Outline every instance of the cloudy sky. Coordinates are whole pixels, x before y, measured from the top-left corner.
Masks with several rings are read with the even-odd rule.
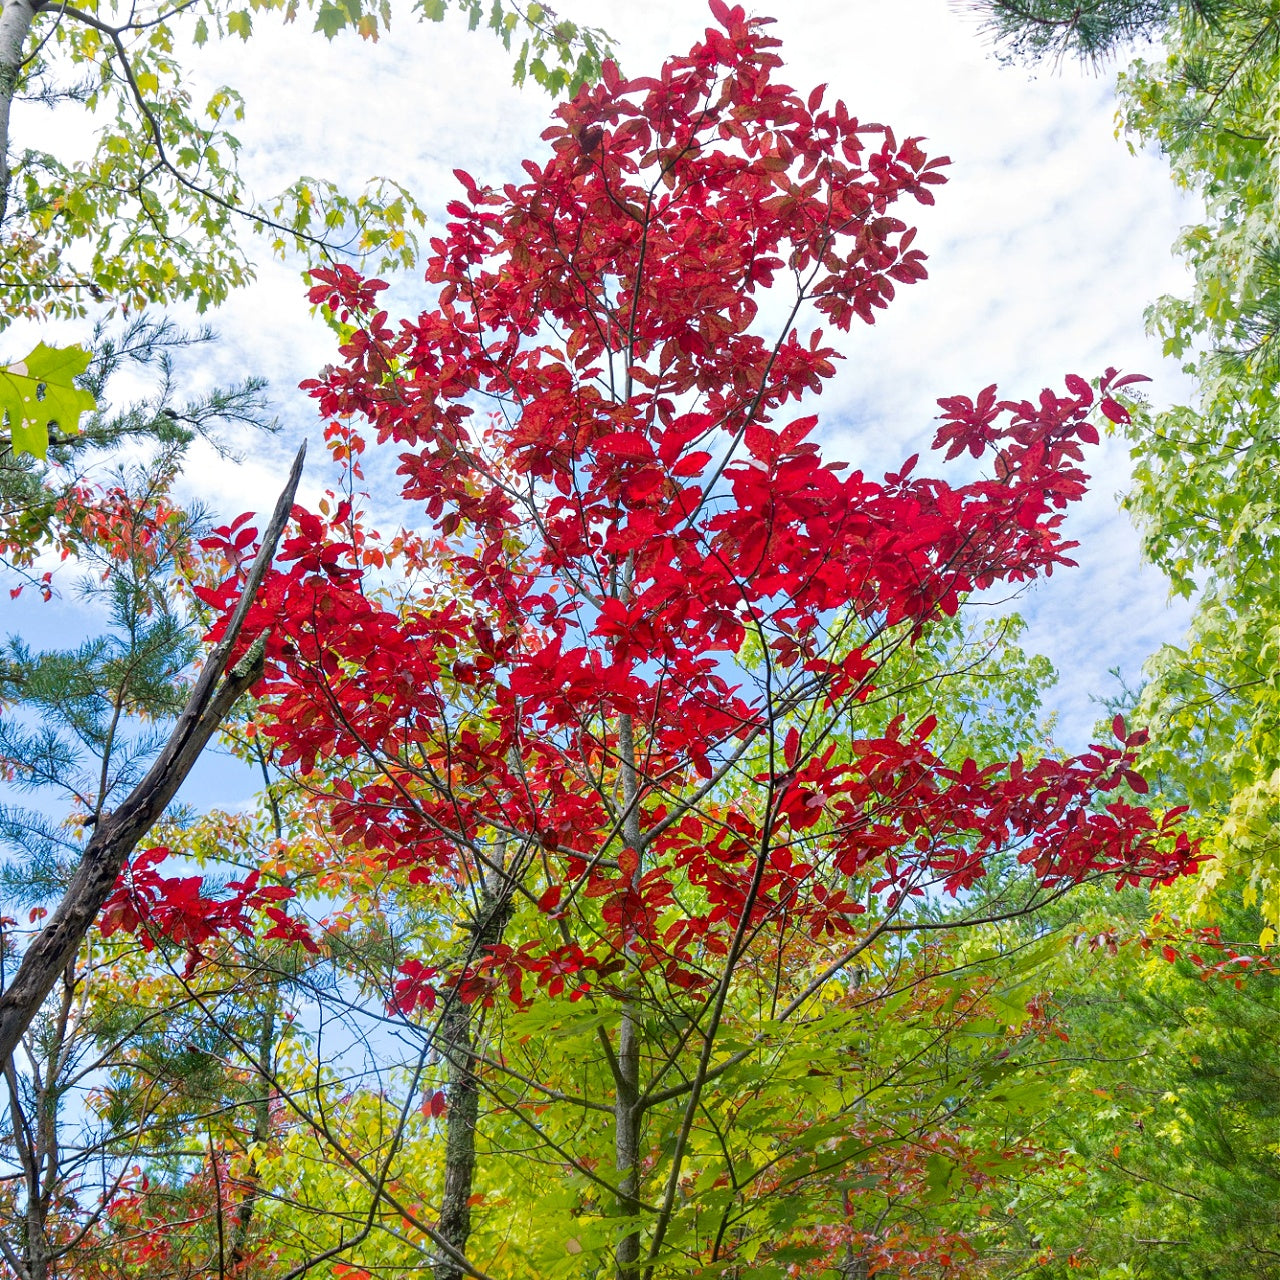
[[[926,150],[953,158],[949,181],[933,209],[919,209],[920,246],[929,254],[930,280],[903,291],[873,329],[859,327],[846,341],[847,360],[819,404],[827,451],[875,472],[928,445],[938,395],[975,392],[992,381],[1021,398],[1073,371],[1093,377],[1108,365],[1150,374],[1157,404],[1187,396],[1186,383],[1143,332],[1142,309],[1158,294],[1183,287],[1169,247],[1180,225],[1192,218],[1156,156],[1132,153],[1117,137],[1109,76],[1003,67],[991,56],[972,18],[946,0],[772,0],[790,83],[804,91],[823,81],[860,116],[927,139]],[[302,172],[357,185],[376,173],[398,179],[436,216],[456,190],[453,167],[494,182],[517,176],[520,158],[539,156],[550,101],[539,89],[512,89],[508,57],[492,37],[451,20],[437,26],[402,17],[376,46],[345,36],[334,42],[262,18],[253,40],[192,51],[193,93],[232,82],[246,97],[243,159],[257,195],[268,196]],[[1060,715],[1059,742],[1075,747],[1097,716],[1089,696],[1113,689],[1107,670],[1118,665],[1133,679],[1147,653],[1180,633],[1185,615],[1167,608],[1162,580],[1139,563],[1136,540],[1115,502],[1127,479],[1124,450],[1112,440],[1090,460],[1095,491],[1072,525],[1081,567],[1051,579],[1018,603],[1033,625],[1029,644],[1050,656],[1063,677],[1050,701]],[[319,439],[310,403],[293,387],[334,356],[329,332],[308,314],[296,267],[264,263],[257,282],[212,318],[224,341],[196,376],[210,379],[254,372],[268,376],[286,433],[236,466],[203,456],[192,470],[207,501],[226,513],[269,504],[300,433]],[[561,0],[560,11],[613,34],[625,72],[644,75],[695,40],[710,18],[698,0]],[[412,281],[400,281],[391,297],[407,310],[420,295]],[[312,489],[322,487],[322,467],[313,451]]]

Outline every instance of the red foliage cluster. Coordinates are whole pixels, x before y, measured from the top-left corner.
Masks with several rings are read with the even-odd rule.
[[[47,603],[53,596],[53,571],[34,572],[41,553],[56,549],[62,562],[91,551],[91,558],[107,565],[100,571],[104,581],[115,565],[130,563],[153,565],[163,557],[183,558],[182,524],[167,489],[171,476],[165,475],[147,492],[138,494],[122,484],[102,486],[70,481],[59,491],[52,489],[40,500],[16,505],[0,515],[0,558],[27,580],[9,591],[11,600],[20,597],[26,585],[34,585]]]
[[[925,275],[913,230],[889,211],[906,196],[930,204],[943,162],[815,92],[804,98],[773,79],[779,60],[763,25],[718,5],[721,26],[655,77],[624,81],[615,69],[556,113],[546,158],[500,190],[465,175],[427,269],[436,304],[397,328],[377,306],[381,285],[343,267],[317,272],[312,298],[354,327],[338,364],[309,386],[323,411],[398,447],[404,496],[448,545],[448,590],[401,609],[366,588],[367,554],[352,544],[349,508],[326,520],[303,510],[246,628],[268,636],[267,726],[281,764],[331,777],[333,830],[414,882],[451,879],[494,838],[506,841],[508,882],[539,881],[532,899],[559,924],[596,901],[596,923],[579,938],[492,947],[453,981],[473,1000],[504,984],[519,1001],[526,978],[555,992],[601,979],[625,952],[682,989],[707,983],[709,958],[731,954],[753,927],[782,913],[820,933],[852,933],[873,900],[881,913],[934,890],[958,894],[976,885],[994,856],[1013,855],[1051,889],[1106,873],[1121,883],[1169,880],[1195,867],[1196,854],[1173,820],[1100,793],[1135,785],[1135,735],[1069,759],[949,765],[930,748],[931,725],[894,724],[838,752],[830,725],[875,688],[874,642],[917,635],[974,589],[1029,580],[1069,562],[1060,522],[1085,489],[1081,446],[1096,441],[1093,390],[1079,377],[1033,401],[948,397],[934,447],[993,459],[992,476],[962,484],[916,475],[916,457],[880,481],[821,458],[813,415],[788,416],[788,406],[832,377],[836,350],[798,321],[806,304],[841,330]],[[775,341],[766,337],[764,290],[785,281],[795,289]],[[399,1007],[429,1003],[421,974],[406,972]],[[225,610],[240,590],[235,576],[205,599]]]
[[[296,896],[294,890],[284,885],[260,885],[260,872],[253,871],[242,881],[229,881],[229,897],[214,900],[204,896],[202,876],[171,877],[160,875],[156,868],[172,855],[167,846],[155,846],[137,855],[121,874],[99,917],[99,928],[106,938],[119,931],[138,935],[144,949],[150,951],[160,936],[187,948],[189,974],[202,957],[201,947],[225,932],[237,932],[249,938],[260,932],[249,913],[258,912],[271,926],[259,934],[264,938],[299,943],[313,952],[318,949],[304,922],[289,916],[280,904]]]
[[[1095,934],[1081,934],[1076,941],[1076,946],[1117,955],[1119,948],[1135,941],[1144,952],[1158,947],[1161,957],[1172,965],[1183,959],[1193,967],[1202,981],[1216,980],[1233,983],[1240,990],[1247,978],[1280,973],[1280,962],[1274,952],[1255,943],[1230,942],[1222,938],[1219,925],[1202,926],[1183,923],[1176,917],[1167,919],[1158,911],[1152,918],[1151,929],[1128,935],[1114,928]]]

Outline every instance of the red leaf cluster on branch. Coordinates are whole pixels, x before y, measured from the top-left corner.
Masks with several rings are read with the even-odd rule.
[[[203,957],[202,947],[226,931],[300,944],[312,951],[319,950],[304,922],[288,915],[279,904],[296,896],[295,890],[283,885],[260,885],[260,872],[253,871],[242,881],[229,881],[227,898],[205,898],[203,877],[199,875],[171,877],[162,875],[155,869],[172,855],[168,846],[156,846],[139,853],[121,875],[99,918],[99,929],[105,938],[119,931],[138,935],[143,949],[150,951],[161,936],[188,949],[188,976]],[[257,912],[269,923],[269,928],[259,932],[250,913]]]

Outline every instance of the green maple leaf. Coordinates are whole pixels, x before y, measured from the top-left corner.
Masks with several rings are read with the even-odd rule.
[[[46,457],[51,424],[67,435],[78,431],[80,414],[97,406],[92,394],[75,386],[74,378],[85,371],[91,356],[80,347],[52,348],[41,342],[24,360],[7,367],[0,367],[0,412],[7,419],[13,454],[29,453],[40,459]]]
[[[314,30],[321,32],[331,41],[343,28],[347,23],[347,15],[342,8],[335,4],[329,3],[323,3],[319,9]]]

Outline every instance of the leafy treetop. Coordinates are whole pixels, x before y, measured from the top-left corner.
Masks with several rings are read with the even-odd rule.
[[[385,271],[414,262],[423,213],[408,192],[394,181],[378,179],[354,195],[321,178],[301,177],[279,196],[261,202],[251,194],[240,171],[236,127],[245,107],[235,86],[219,86],[203,101],[193,99],[188,68],[176,52],[186,41],[200,46],[215,37],[248,39],[265,12],[293,22],[300,8],[293,0],[213,0],[120,4],[99,0],[82,5],[13,0],[0,11],[0,285],[6,300],[0,327],[18,316],[79,316],[104,300],[134,312],[147,304],[192,298],[202,312],[253,278],[253,259],[237,223],[263,232],[275,253],[299,252],[312,262],[346,254]],[[609,44],[602,32],[561,19],[547,6],[473,0],[421,0],[412,7],[421,19],[437,22],[452,8],[476,27],[483,21],[516,55],[514,80],[531,79],[554,93],[592,79]],[[70,101],[94,118],[93,153],[75,161],[47,146],[14,147],[10,119],[15,107],[33,99],[63,110]],[[393,12],[389,0],[308,0],[318,30],[331,40],[346,28],[374,41],[387,29]]]

